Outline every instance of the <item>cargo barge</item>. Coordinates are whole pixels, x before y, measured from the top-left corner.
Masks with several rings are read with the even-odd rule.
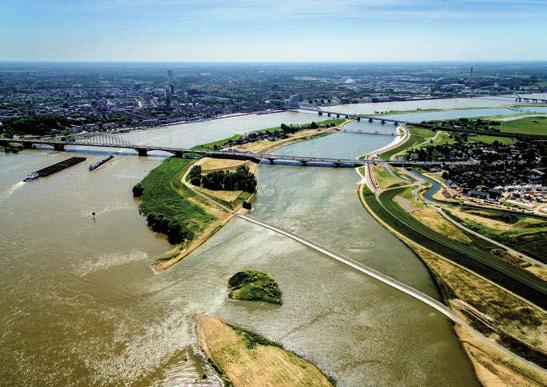
[[[87,159],[84,157],[72,157],[70,158],[52,165],[29,174],[24,180],[25,181],[33,180],[42,177],[48,176],[52,174],[82,162]]]
[[[105,158],[99,161],[92,163],[89,167],[89,171],[92,171],[98,168],[105,163],[114,158],[114,156],[112,155],[110,155]]]

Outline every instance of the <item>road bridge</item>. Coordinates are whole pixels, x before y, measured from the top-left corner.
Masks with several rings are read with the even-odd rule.
[[[324,110],[320,108],[303,107],[294,111],[304,111],[315,112],[320,115],[327,114],[330,116],[334,115],[356,120],[366,119],[370,122],[379,122],[382,124],[390,123],[398,126],[403,125],[407,125],[424,128],[436,131],[440,131],[466,133],[470,135],[483,135],[499,137],[511,138],[534,139],[543,141],[547,140],[547,136],[539,134],[528,134],[482,130],[469,130],[457,126],[441,125],[436,125],[432,123],[424,122],[413,122],[398,120],[393,118],[389,118],[381,116],[373,116],[350,114]],[[547,104],[547,100],[535,99],[539,103],[544,100]]]
[[[528,97],[522,97],[517,95],[516,99],[515,97],[515,102],[537,103],[540,103],[547,104],[547,99],[536,98]]]
[[[170,147],[149,145],[138,145],[132,144],[125,140],[110,135],[106,136],[93,136],[74,139],[67,139],[63,141],[54,139],[0,139],[0,146],[12,143],[22,144],[24,149],[29,149],[39,145],[51,146],[55,151],[65,151],[67,146],[125,149],[135,150],[139,156],[145,156],[152,151],[160,151],[170,153],[179,158],[196,156],[223,159],[248,160],[257,163],[267,161],[271,164],[278,162],[294,162],[304,166],[351,167],[351,168],[360,167],[370,163],[378,164],[387,163],[396,166],[434,166],[457,165],[475,165],[477,161],[417,161],[395,160],[386,161],[379,159],[352,159],[319,157],[247,152],[232,150],[220,150],[216,151],[187,148]]]

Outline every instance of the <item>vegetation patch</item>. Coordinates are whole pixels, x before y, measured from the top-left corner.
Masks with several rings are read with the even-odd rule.
[[[188,179],[193,185],[203,187],[207,189],[213,190],[244,191],[248,193],[253,193],[256,191],[257,181],[255,176],[250,171],[246,165],[237,166],[236,170],[232,172],[222,170],[210,172],[202,176],[201,166],[197,165],[190,170],[188,175]]]
[[[289,134],[293,134],[303,130],[325,128],[332,128],[345,122],[345,119],[330,119],[317,122],[313,122],[305,124],[291,125],[282,124],[277,127],[263,129],[245,134],[237,134],[228,138],[196,146],[195,149],[204,150],[218,150],[228,146],[232,146],[264,140],[275,140],[287,138]]]
[[[198,317],[196,328],[199,344],[209,361],[229,385],[240,386],[332,386],[333,384],[313,363],[291,352],[285,350],[279,345],[255,333],[231,326],[216,318],[207,316]]]
[[[466,234],[473,242],[470,246],[434,231],[416,219],[402,208],[392,199],[405,188],[395,188],[381,193],[378,201],[374,194],[366,187],[364,187],[363,197],[369,208],[387,224],[411,240],[477,273],[535,303],[543,308],[546,304],[544,295],[546,290],[545,281],[541,280],[530,273],[509,263],[502,260],[490,251],[496,246],[470,234]]]
[[[274,304],[282,304],[281,293],[278,284],[266,273],[254,270],[246,270],[237,273],[229,279],[228,284],[230,289],[229,298],[238,300],[261,301]]]
[[[133,196],[142,197],[142,201],[139,206],[139,212],[147,218],[148,225],[155,231],[166,235],[170,243],[176,244],[192,240],[195,234],[201,232],[216,218],[208,213],[200,206],[188,199],[192,194],[190,190],[185,191],[183,185],[178,182],[194,160],[170,158],[163,161],[159,166],[155,168],[139,183],[133,189]]]
[[[516,133],[525,134],[542,135],[547,136],[547,116],[537,116],[535,117],[527,117],[514,120],[505,121],[501,123],[501,132]]]
[[[412,148],[419,144],[424,142],[432,138],[435,134],[432,130],[420,128],[409,126],[406,127],[410,132],[411,136],[408,140],[396,147],[381,154],[380,157],[385,160],[389,160],[393,156],[399,153]]]

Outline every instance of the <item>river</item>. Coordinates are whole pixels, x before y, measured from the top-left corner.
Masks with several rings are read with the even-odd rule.
[[[0,380],[6,385],[111,384],[190,384],[204,373],[188,350],[195,342],[193,323],[197,315],[204,313],[216,314],[233,324],[252,329],[310,359],[344,386],[371,385],[477,385],[473,370],[447,320],[421,303],[348,268],[296,242],[235,218],[192,255],[159,276],[152,273],[148,264],[170,248],[164,239],[149,231],[129,190],[161,161],[156,158],[119,157],[90,174],[87,165],[103,156],[86,154],[87,161],[52,176],[27,183],[19,183],[28,172],[68,157],[66,153],[27,150],[15,155],[0,154],[0,218],[1,245],[0,298],[2,333],[0,340]],[[263,165],[258,168],[259,191],[252,215],[313,239],[435,297],[439,296],[430,276],[419,260],[400,242],[368,216],[359,203],[356,193],[358,178],[352,169],[317,168]],[[131,133],[132,139],[190,146],[242,131],[278,125],[282,122],[307,122],[315,117],[306,114],[283,113],[279,115],[246,116]],[[339,133],[282,148],[281,153],[335,157],[353,157],[386,145],[392,137],[345,133]],[[284,305],[276,306],[228,301],[226,281],[237,270],[253,268],[270,272],[283,290]],[[379,124],[355,123],[351,126],[380,128]],[[96,222],[89,217],[92,211],[98,212]],[[212,125],[220,125],[211,133],[207,132]],[[393,130],[393,125],[385,125],[383,130]]]

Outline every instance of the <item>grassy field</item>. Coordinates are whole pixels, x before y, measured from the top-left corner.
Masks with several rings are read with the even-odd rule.
[[[374,177],[380,188],[384,189],[389,187],[393,187],[401,185],[408,184],[406,182],[400,179],[395,177],[388,172],[383,165],[376,165],[372,166]]]
[[[450,238],[434,231],[416,219],[392,199],[404,190],[404,188],[397,188],[386,191],[381,194],[378,201],[373,193],[365,187],[364,192],[364,197],[367,204],[382,220],[408,238],[449,259],[477,273],[535,303],[544,307],[547,305],[545,295],[547,288],[546,283],[531,274],[500,259],[490,252],[494,248],[491,244],[479,238],[466,234],[474,242],[471,246]]]
[[[411,132],[411,137],[404,143],[393,149],[383,153],[380,156],[382,159],[387,160],[392,156],[398,153],[411,148],[431,138],[435,135],[435,132],[428,129],[418,128],[407,126],[407,129]]]
[[[505,215],[500,218],[500,214],[492,211],[467,209],[465,210],[455,208],[450,211],[450,215],[468,227],[488,237],[524,253],[544,263],[547,263],[547,257],[544,255],[547,250],[547,222],[540,219],[517,215]]]
[[[194,234],[200,232],[207,227],[209,223],[215,220],[215,217],[206,212],[203,208],[187,199],[194,193],[186,189],[179,181],[182,176],[186,171],[195,161],[186,159],[168,158],[150,172],[141,182],[144,188],[144,192],[139,209],[140,213],[146,216],[151,213],[156,213],[161,214],[166,218],[174,220],[188,227]]]
[[[547,117],[543,116],[538,116],[536,117],[527,117],[510,121],[506,121],[502,122],[501,130],[502,132],[517,133],[528,134],[543,135],[547,136]]]
[[[228,283],[230,288],[229,298],[238,300],[261,301],[274,304],[282,304],[281,293],[278,285],[268,274],[254,270],[244,270],[246,271],[239,272],[230,278]]]
[[[498,141],[499,143],[508,145],[516,142],[516,140],[512,138],[500,137],[481,135],[477,135],[475,136],[469,136],[468,139],[469,142],[478,142],[487,143],[489,144],[495,142],[493,141]]]
[[[228,381],[227,385],[246,387],[258,386],[332,386],[333,384],[314,364],[283,348],[258,334],[230,326],[219,319],[212,317],[200,317],[197,322],[196,329],[199,345],[215,369],[224,379]]]
[[[216,141],[196,146],[192,149],[207,150],[214,150],[219,149],[229,144],[234,141],[239,140],[244,134],[237,134],[230,137]],[[341,124],[347,119],[328,119],[326,120],[319,121],[315,123],[320,127],[325,127],[333,124],[336,126]],[[281,126],[276,126],[278,127],[267,128],[255,131],[255,132],[270,133],[277,132],[281,130]],[[293,127],[304,128],[311,124],[311,122],[303,124],[295,125],[290,125]]]

